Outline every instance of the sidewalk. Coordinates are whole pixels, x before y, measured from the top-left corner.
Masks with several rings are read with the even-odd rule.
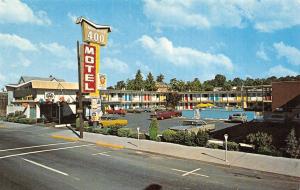
[[[226,165],[267,172],[279,174],[296,177],[300,177],[300,159],[292,159],[280,157],[275,157],[248,153],[242,152],[228,151],[228,163],[225,162],[225,150],[203,148],[205,147],[192,147],[169,143],[162,142],[158,142],[147,140],[142,140],[138,141],[137,139],[113,136],[92,133],[88,133],[84,132],[84,137],[81,141],[89,142],[94,143],[99,142],[107,144],[111,144],[113,148],[113,146],[124,146],[124,148],[155,153],[172,156],[183,158],[196,160],[225,165]],[[67,137],[77,137],[74,133],[69,130],[64,130],[57,132],[53,133],[53,135],[59,135]]]

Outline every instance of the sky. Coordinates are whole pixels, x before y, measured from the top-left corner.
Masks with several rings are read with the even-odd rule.
[[[109,25],[113,28],[109,36],[107,46],[100,49],[100,72],[106,74],[108,79],[108,85],[114,85],[118,81],[133,78],[139,68],[145,77],[149,72],[156,76],[162,73],[165,77],[166,82],[173,78],[184,80],[192,80],[197,77],[202,81],[211,79],[217,74],[223,74],[229,79],[240,77],[262,78],[273,76],[300,75],[300,19],[299,15],[300,5],[300,0],[151,0],[100,0],[48,0],[0,0],[0,88],[9,83],[17,83],[21,75],[45,77],[52,76],[74,82],[78,81],[77,74],[76,40],[82,43],[81,26],[74,24],[77,17],[82,16],[98,24]]]

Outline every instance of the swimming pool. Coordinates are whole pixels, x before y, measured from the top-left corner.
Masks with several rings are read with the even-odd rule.
[[[221,108],[215,109],[211,108],[213,109],[204,109],[200,111],[200,115],[201,119],[228,119],[229,117],[229,115],[231,115],[235,113],[245,113],[247,116],[248,121],[253,120],[255,117],[255,112],[253,111],[244,111],[241,109],[228,110]],[[194,110],[183,110],[182,112],[182,116],[188,118],[193,118],[194,116]]]

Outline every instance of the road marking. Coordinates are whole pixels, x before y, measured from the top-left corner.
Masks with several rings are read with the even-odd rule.
[[[194,174],[195,171],[194,170],[189,172],[190,171],[186,171],[172,168],[172,170],[181,172],[186,173],[181,176],[185,176],[190,174],[197,175],[203,177],[207,177],[208,179],[209,176],[201,174],[195,173]],[[199,168],[197,169],[195,170],[197,171],[201,169]]]
[[[24,160],[28,162],[41,167],[57,173],[67,176],[69,176],[69,174],[65,173],[60,171],[44,165],[33,161],[31,160],[27,160],[29,159],[21,158]]]
[[[187,172],[181,176],[186,176],[190,174],[192,174],[197,171],[201,169],[202,168],[198,168],[189,172]]]
[[[94,144],[88,144],[86,145],[82,145],[67,147],[52,149],[42,150],[29,152],[16,154],[9,155],[0,157],[0,159],[4,159],[7,158],[20,156],[39,153],[45,152],[49,152],[59,150],[70,149],[75,148],[88,146],[92,146]]]
[[[42,145],[38,145],[25,147],[13,148],[0,150],[0,152],[11,151],[16,150],[27,149],[41,147],[52,146],[66,144],[75,143],[77,142],[65,142],[61,143],[48,144]]]
[[[96,155],[103,155],[108,157],[112,156],[105,153],[111,152],[109,151],[106,152],[102,152],[93,154],[91,154],[95,156]]]

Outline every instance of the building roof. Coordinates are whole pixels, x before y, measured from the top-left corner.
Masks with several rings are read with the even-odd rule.
[[[46,89],[53,90],[57,89],[74,90],[78,90],[79,88],[79,87],[78,83],[67,82],[49,81],[35,80],[31,80],[31,81],[15,85],[6,85],[6,87],[13,88],[17,88],[26,87],[30,86],[33,89]]]
[[[18,84],[25,83],[33,80],[48,81],[52,81],[65,82],[65,80],[63,79],[59,79],[52,76],[47,77],[43,77],[27,76],[21,76],[19,80]]]
[[[53,90],[57,89],[74,90],[78,90],[79,88],[79,87],[78,83],[66,82],[48,81],[42,81],[34,80],[30,82],[32,83],[31,84],[33,89],[53,89]]]

